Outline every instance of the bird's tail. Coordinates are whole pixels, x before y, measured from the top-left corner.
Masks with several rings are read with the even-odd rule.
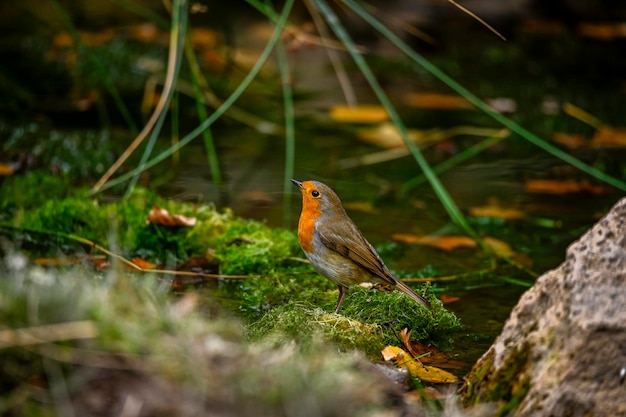
[[[406,284],[396,279],[396,288],[403,292],[405,294],[410,297],[418,303],[430,310],[432,310],[432,307],[429,301],[428,301],[422,296],[418,294]]]

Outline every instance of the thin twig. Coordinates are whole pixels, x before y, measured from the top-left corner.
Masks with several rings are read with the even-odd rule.
[[[170,41],[166,78],[163,91],[152,115],[144,127],[135,139],[130,145],[92,188],[92,193],[97,193],[100,189],[142,143],[155,126],[168,106],[174,89],[176,80],[175,76],[177,72],[178,62],[180,51],[178,46],[178,34],[174,29]],[[172,25],[177,28],[175,21]],[[187,13],[186,9],[182,12]]]
[[[448,0],[449,2],[462,11],[472,17],[479,22],[497,36],[503,40],[506,41],[507,39],[494,28],[482,19],[472,12],[466,8],[455,1],[453,0]]]

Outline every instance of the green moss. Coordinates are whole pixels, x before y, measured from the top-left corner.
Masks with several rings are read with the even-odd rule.
[[[443,307],[442,303],[432,295],[427,296],[433,305],[433,312],[425,309],[406,296],[396,291],[389,293],[357,287],[351,288],[338,315],[333,313],[337,300],[338,292],[334,284],[317,274],[276,274],[272,276],[247,279],[238,289],[241,293],[241,309],[249,320],[248,333],[252,339],[281,335],[288,339],[294,338],[307,346],[315,335],[320,335],[344,350],[357,349],[362,350],[372,357],[379,357],[381,349],[388,344],[398,344],[397,334],[405,327],[413,331],[413,338],[435,343],[443,349],[451,347],[452,337],[461,327],[458,318]],[[237,293],[231,293],[231,297],[238,297]]]
[[[298,339],[306,346],[318,335],[346,350],[359,349],[376,356],[386,344],[397,343],[397,333],[406,327],[413,330],[413,338],[435,343],[442,348],[449,347],[452,335],[460,329],[460,321],[431,294],[426,294],[433,306],[433,312],[426,310],[398,291],[389,293],[357,287],[350,289],[339,315],[333,314],[338,295],[337,286],[314,271],[313,267],[303,259],[295,231],[269,227],[261,222],[237,218],[228,210],[220,212],[210,205],[201,206],[162,199],[147,190],[138,189],[126,199],[105,204],[84,194],[62,199],[52,199],[35,208],[24,211],[23,219],[18,226],[48,233],[61,239],[67,239],[64,235],[74,235],[108,247],[111,240],[118,246],[117,251],[127,258],[138,256],[149,261],[167,265],[178,265],[192,256],[201,255],[212,249],[222,274],[250,275],[247,279],[221,282],[211,290],[224,305],[240,314],[247,322],[248,335],[256,340],[271,335],[282,334],[286,337]],[[170,227],[146,223],[146,219],[154,204],[172,213],[197,218],[194,227]],[[106,330],[111,341],[119,339],[127,330],[120,324]],[[429,293],[427,288],[417,291]]]
[[[22,175],[17,175],[5,178],[0,189],[0,220],[5,221],[13,221],[20,222],[24,211],[33,209],[39,207],[47,201],[65,198],[69,193],[67,183],[59,177],[51,175],[43,171],[32,171]]]
[[[73,234],[97,242],[104,242],[110,227],[105,211],[100,209],[97,201],[86,198],[68,198],[60,200],[49,200],[41,206],[31,211],[27,211],[24,215],[23,224],[24,228],[47,232],[55,232],[69,234]]]
[[[247,326],[247,332],[252,341],[264,339],[280,341],[281,344],[290,339],[296,340],[305,350],[321,339],[331,342],[341,349],[347,351],[355,349],[359,350],[374,358],[380,358],[380,351],[385,345],[386,336],[382,328],[376,324],[366,323],[341,315],[334,314],[309,303],[292,301],[268,311],[261,319]]]

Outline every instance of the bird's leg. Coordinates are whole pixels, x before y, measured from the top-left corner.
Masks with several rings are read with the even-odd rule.
[[[339,296],[336,308],[334,313],[337,314],[339,311],[346,295],[348,291],[348,288],[342,285],[338,285],[339,292]]]

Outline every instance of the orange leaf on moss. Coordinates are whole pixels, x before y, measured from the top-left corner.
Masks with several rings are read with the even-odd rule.
[[[170,214],[167,210],[160,207],[155,204],[150,211],[146,220],[146,224],[157,224],[165,226],[185,226],[190,227],[195,225],[197,220],[196,218],[190,218],[182,215],[178,215]]]

